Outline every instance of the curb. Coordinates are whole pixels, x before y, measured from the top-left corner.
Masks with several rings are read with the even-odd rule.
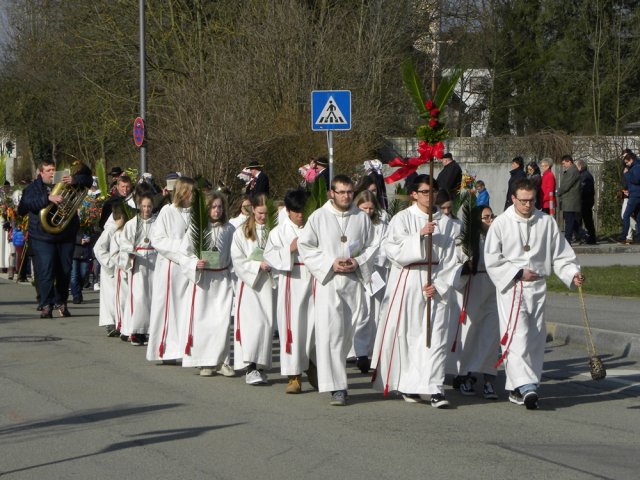
[[[636,334],[612,331],[594,328],[590,328],[595,345],[597,354],[621,358],[629,358],[635,360],[640,360],[640,334]],[[557,341],[566,344],[581,345],[587,350],[587,340],[584,326],[570,325],[552,322],[548,322],[546,326],[547,328],[547,341]]]

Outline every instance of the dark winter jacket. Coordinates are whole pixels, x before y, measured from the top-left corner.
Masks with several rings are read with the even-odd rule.
[[[18,214],[23,215],[28,213],[29,217],[28,232],[30,238],[51,243],[59,243],[74,242],[77,231],[79,227],[79,219],[76,213],[68,226],[61,232],[57,234],[51,234],[43,230],[40,222],[39,215],[41,210],[49,205],[48,197],[53,186],[46,185],[39,176],[37,179],[25,188],[18,209]],[[88,187],[92,185],[92,179],[91,175],[75,175],[73,178],[73,184]]]

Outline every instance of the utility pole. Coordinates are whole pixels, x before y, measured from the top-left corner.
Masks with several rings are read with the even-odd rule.
[[[144,13],[145,7],[145,0],[139,0],[139,24],[140,64],[140,116],[144,122],[146,130],[146,72],[145,55],[145,17]],[[146,131],[145,132],[145,139],[140,148],[140,165],[139,176],[147,172],[146,151]]]

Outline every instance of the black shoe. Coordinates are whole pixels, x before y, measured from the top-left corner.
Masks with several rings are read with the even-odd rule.
[[[538,400],[539,398],[537,392],[534,390],[533,390],[526,392],[523,396],[523,400],[525,407],[529,410],[533,410],[538,408]]]
[[[144,342],[144,335],[140,334],[131,334],[129,338],[131,345],[136,346],[143,346]]]
[[[121,334],[120,337],[121,340],[125,342],[128,342],[129,340],[129,336]]]
[[[53,318],[52,314],[52,310],[51,306],[47,305],[45,306],[43,306],[41,311],[40,318]]]
[[[57,305],[53,307],[56,309],[57,309],[60,315],[60,317],[71,317],[71,314],[69,310],[68,309],[66,304],[61,304],[63,305]]]
[[[43,306],[42,305],[38,305],[36,309],[37,311],[41,311],[43,310]]]
[[[357,368],[362,372],[360,373],[366,374],[369,372],[370,366],[370,361],[368,357],[366,356],[361,356],[357,358],[356,364]]]
[[[116,329],[114,325],[109,325],[105,327],[108,337],[118,337],[120,336],[120,332]]]
[[[448,402],[443,394],[433,394],[431,397],[431,405],[432,407],[441,409],[442,408],[446,408],[449,406],[449,402]]]
[[[75,304],[82,304],[83,302],[83,297],[81,296],[77,296],[79,297],[73,297],[73,299],[72,303]]]

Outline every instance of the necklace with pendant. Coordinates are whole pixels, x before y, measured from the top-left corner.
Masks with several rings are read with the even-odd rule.
[[[529,252],[531,248],[529,244],[530,238],[530,223],[528,220],[526,223],[527,232],[526,235],[526,241],[524,241],[524,246],[523,248],[525,252]],[[522,232],[520,232],[521,238],[522,240]]]
[[[346,243],[347,241],[346,231],[348,226],[348,223],[350,218],[349,216],[345,216],[344,212],[341,216],[342,220],[343,219],[344,223],[344,227],[342,226],[340,221],[336,218],[339,228],[341,232],[340,240],[342,243]],[[344,221],[345,217],[347,221]]]

